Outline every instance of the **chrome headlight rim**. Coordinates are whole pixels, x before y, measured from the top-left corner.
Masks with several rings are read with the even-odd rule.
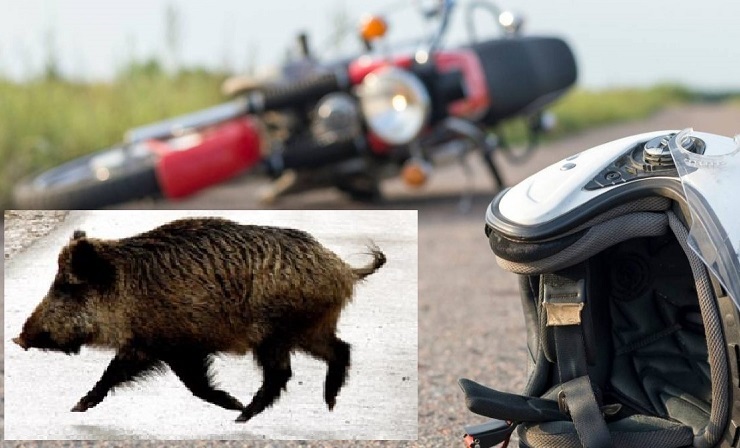
[[[431,114],[431,97],[426,87],[418,77],[409,71],[391,66],[386,66],[367,74],[358,88],[357,92],[360,103],[360,108],[367,126],[371,132],[385,142],[392,145],[402,145],[410,143],[417,138],[428,121]]]

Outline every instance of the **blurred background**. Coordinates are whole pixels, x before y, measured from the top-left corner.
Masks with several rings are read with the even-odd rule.
[[[78,81],[111,81],[127,73],[133,66],[151,64],[172,73],[182,70],[198,68],[215,73],[252,71],[261,66],[280,63],[286,56],[298,31],[307,31],[311,37],[316,51],[323,57],[361,50],[356,35],[357,24],[364,13],[383,13],[391,19],[390,38],[397,41],[418,38],[425,26],[415,7],[426,2],[415,0],[314,0],[309,5],[293,0],[275,0],[267,2],[216,0],[206,3],[191,1],[157,0],[100,3],[92,0],[30,0],[19,2],[3,0],[0,4],[0,71],[5,79],[25,81],[47,75]],[[734,72],[736,53],[733,43],[740,41],[736,19],[740,13],[740,4],[718,0],[690,3],[661,0],[605,2],[554,0],[497,1],[499,7],[524,14],[526,30],[533,34],[557,34],[566,38],[577,54],[581,70],[580,83],[585,88],[607,88],[674,83],[697,89],[719,92],[738,89],[738,78]],[[464,33],[461,23],[454,23],[448,41],[461,38]]]
[[[307,31],[315,56],[326,60],[361,51],[356,27],[363,13],[385,13],[390,26],[387,45],[415,40],[429,31],[418,10],[419,1],[299,0],[242,1],[214,0],[208,2],[161,0],[114,2],[83,0],[0,0],[0,203],[8,209],[10,188],[23,175],[121,141],[125,129],[222,102],[221,83],[232,74],[257,73],[296,54],[296,34]],[[740,86],[736,42],[740,42],[740,3],[717,0],[690,2],[655,0],[604,2],[554,0],[499,0],[498,6],[518,12],[525,17],[524,35],[556,35],[565,39],[576,55],[579,74],[577,86],[548,109],[557,117],[557,126],[526,164],[510,164],[500,159],[504,180],[511,186],[540,169],[577,152],[614,139],[641,132],[688,127],[728,135],[740,132]],[[303,195],[287,198],[278,208],[418,208],[419,214],[419,443],[350,443],[346,446],[452,446],[459,443],[463,424],[484,421],[468,412],[455,381],[462,375],[501,390],[518,391],[524,386],[526,351],[516,276],[497,267],[483,232],[483,215],[495,191],[481,166],[477,166],[476,193],[468,214],[459,213],[458,200],[465,179],[458,167],[436,174],[422,192],[426,196],[369,204],[352,202],[336,194],[311,202]],[[128,208],[261,208],[250,185],[221,185],[180,202],[136,202],[123,205]],[[447,44],[466,38],[463,24],[452,22]],[[476,29],[496,34],[499,29],[482,16]],[[400,181],[389,181],[395,192],[405,191]],[[522,127],[505,130],[516,139]]]
[[[417,39],[429,32],[419,12],[420,1],[315,0],[308,4],[292,0],[251,1],[217,0],[207,2],[162,0],[115,2],[98,2],[90,0],[0,0],[0,203],[7,206],[11,185],[23,175],[119,142],[125,129],[223,101],[219,86],[229,74],[256,74],[285,61],[297,52],[296,34],[308,32],[312,49],[319,58],[329,59],[362,51],[356,28],[364,13],[382,13],[390,23],[388,46]],[[740,90],[735,43],[740,41],[740,29],[734,22],[740,14],[740,4],[718,0],[693,3],[664,0],[601,2],[557,0],[499,1],[497,6],[520,13],[525,18],[524,33],[563,36],[575,52],[579,70],[578,86],[552,108],[559,122],[550,139],[611,122],[643,118],[665,107],[688,102],[734,102]],[[453,22],[445,43],[452,44],[467,37],[461,19]],[[481,17],[476,29],[498,34],[491,17]]]

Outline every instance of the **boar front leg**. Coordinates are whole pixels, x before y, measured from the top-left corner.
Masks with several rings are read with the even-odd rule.
[[[106,369],[101,378],[89,392],[73,407],[71,411],[76,412],[83,412],[99,404],[107,395],[113,389],[125,383],[136,380],[139,377],[156,368],[161,366],[161,361],[138,351],[128,350],[120,350]]]
[[[211,382],[209,372],[210,365],[212,361],[211,354],[205,353],[189,352],[191,353],[179,353],[173,356],[166,358],[166,362],[182,382],[196,397],[229,410],[241,410],[245,407],[238,400],[225,391],[214,388]]]

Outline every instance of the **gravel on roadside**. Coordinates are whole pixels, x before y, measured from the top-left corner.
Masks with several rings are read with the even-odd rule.
[[[6,261],[29,246],[39,238],[47,234],[63,222],[69,212],[67,211],[7,210],[4,214],[4,258]]]

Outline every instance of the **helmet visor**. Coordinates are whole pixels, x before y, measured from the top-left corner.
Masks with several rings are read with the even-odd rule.
[[[700,154],[687,150],[695,133],[689,128],[677,134],[670,140],[669,147],[681,181],[691,214],[692,222],[688,240],[689,245],[718,279],[736,305],[740,309],[740,134],[733,139],[724,138],[720,141],[707,141],[705,154]]]

